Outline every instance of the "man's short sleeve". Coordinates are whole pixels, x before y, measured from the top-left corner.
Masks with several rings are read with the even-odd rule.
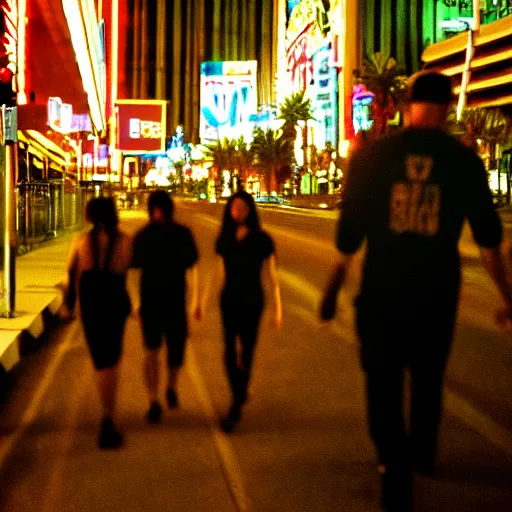
[[[360,248],[366,235],[366,231],[364,227],[363,216],[366,212],[363,204],[365,191],[364,184],[366,180],[365,169],[363,164],[364,158],[361,151],[357,151],[352,157],[345,175],[346,181],[343,193],[344,194],[341,214],[338,226],[336,245],[341,252],[347,254],[353,254]]]
[[[144,253],[143,232],[141,231],[136,234],[136,235],[133,241],[133,247],[132,262],[131,266],[134,268],[142,268],[144,263]]]
[[[480,158],[477,155],[471,154],[466,172],[466,194],[467,215],[475,241],[479,246],[487,248],[493,248],[498,246],[502,240],[502,230],[501,221],[494,207],[491,192],[489,188],[486,171]]]
[[[185,241],[184,245],[185,253],[185,262],[186,268],[192,267],[198,260],[198,253],[196,244],[193,236],[191,232],[187,229],[185,232]]]

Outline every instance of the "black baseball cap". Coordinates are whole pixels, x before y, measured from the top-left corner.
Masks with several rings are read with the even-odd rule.
[[[422,102],[438,104],[449,104],[452,100],[452,84],[449,76],[433,71],[421,71],[412,75],[407,82],[407,95],[408,101],[413,103],[418,102]]]

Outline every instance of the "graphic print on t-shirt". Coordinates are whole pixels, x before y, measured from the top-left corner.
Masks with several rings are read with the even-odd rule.
[[[437,235],[439,228],[439,218],[441,202],[441,191],[439,185],[427,183],[433,168],[433,158],[429,155],[407,155],[405,162],[407,181],[396,182],[391,188],[390,215],[390,229],[398,234],[407,232],[429,237]]]

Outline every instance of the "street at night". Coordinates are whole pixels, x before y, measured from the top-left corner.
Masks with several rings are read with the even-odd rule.
[[[78,321],[59,326],[51,332],[46,347],[24,360],[14,374],[14,387],[2,409],[0,432],[0,510],[11,511],[120,511],[124,510],[209,511],[251,510],[270,511],[378,511],[379,485],[375,455],[367,433],[362,372],[359,367],[357,338],[354,332],[352,300],[359,282],[353,278],[340,295],[338,315],[333,323],[322,325],[318,319],[318,304],[330,268],[336,257],[333,241],[337,212],[261,207],[262,226],[273,236],[276,245],[284,313],[283,328],[277,333],[264,314],[250,391],[250,400],[234,433],[226,435],[217,424],[229,405],[230,396],[223,366],[223,344],[217,297],[212,297],[201,323],[192,323],[185,368],[179,387],[180,409],[165,412],[161,425],[149,425],[145,418],[148,405],[142,375],[143,348],[139,321],[130,317],[124,339],[119,402],[119,423],[126,436],[126,446],[116,452],[98,452],[96,442],[100,410],[93,369]],[[439,467],[436,476],[415,479],[415,502],[419,511],[507,511],[512,503],[512,344],[510,336],[494,325],[494,313],[500,303],[488,276],[484,272],[469,234],[465,232],[461,245],[464,279],[457,331],[446,380],[445,413],[441,429]],[[214,242],[219,229],[223,204],[177,202],[177,219],[191,227],[200,249],[201,289],[205,287],[215,267]],[[122,212],[122,228],[133,234],[145,221],[146,215],[141,209]],[[64,262],[68,240],[62,246],[59,258]]]

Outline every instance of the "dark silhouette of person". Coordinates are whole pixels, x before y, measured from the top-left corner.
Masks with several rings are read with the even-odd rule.
[[[219,272],[222,276],[223,291],[221,297],[221,308],[225,342],[225,364],[232,394],[232,404],[226,417],[221,420],[221,428],[226,432],[231,432],[241,418],[242,408],[247,398],[247,392],[260,321],[264,306],[264,295],[262,287],[262,272],[270,282],[274,307],[274,321],[277,328],[281,327],[282,319],[281,303],[274,244],[270,236],[261,229],[255,202],[252,196],[244,191],[239,191],[230,197],[225,208],[221,231],[216,243],[216,253],[220,256]]]
[[[86,340],[97,374],[98,386],[102,401],[104,414],[99,435],[99,447],[103,449],[118,448],[123,444],[123,437],[114,424],[113,417],[115,411],[118,377],[118,365],[122,351],[122,343],[125,323],[130,310],[130,302],[126,288],[126,273],[130,265],[131,257],[131,240],[127,235],[118,229],[118,217],[114,203],[111,198],[95,198],[88,203],[86,209],[86,218],[92,225],[92,229],[78,236],[71,247],[68,265],[68,272],[76,282],[67,284],[77,286],[80,314]]]
[[[460,289],[460,259],[458,243],[465,220],[469,221],[475,241],[480,247],[484,264],[497,285],[506,305],[501,317],[511,319],[512,299],[500,251],[502,236],[501,222],[494,209],[485,169],[477,155],[443,130],[452,94],[450,78],[434,72],[421,72],[412,76],[408,84],[407,125],[403,131],[366,144],[352,155],[347,176],[344,207],[340,217],[337,240],[340,257],[325,293],[320,316],[326,321],[335,315],[337,294],[344,283],[354,255],[366,240],[366,253],[360,293],[356,302],[362,366],[365,371],[369,429],[376,448],[382,480],[382,504],[386,510],[408,510],[412,508],[413,472],[434,473],[438,434],[441,416],[444,373],[451,348]],[[403,406],[404,373],[407,368],[411,378],[410,430],[406,430]]]
[[[150,406],[146,417],[150,423],[159,423],[161,419],[162,409],[158,399],[159,381],[159,366],[158,359],[164,337],[167,345],[167,356],[168,378],[166,397],[167,404],[170,409],[178,407],[177,387],[179,374],[184,360],[186,340],[188,336],[188,323],[186,303],[187,281],[191,283],[191,308],[196,319],[200,319],[201,315],[198,299],[198,254],[195,242],[190,230],[174,221],[174,204],[168,193],[162,189],[151,193],[148,202],[150,221],[136,236],[134,242],[133,267],[140,270],[140,314],[146,352],[144,371]]]

